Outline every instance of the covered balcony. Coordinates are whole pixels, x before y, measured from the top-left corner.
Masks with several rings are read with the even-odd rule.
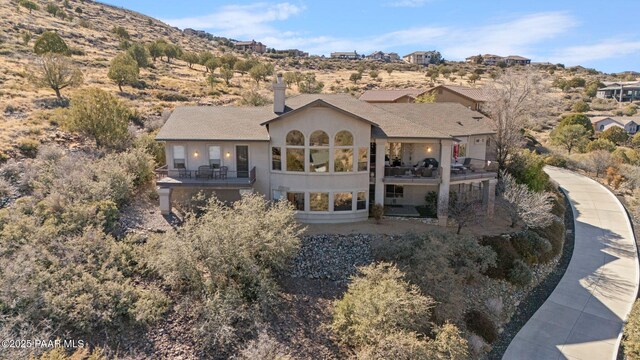
[[[162,188],[185,187],[220,188],[232,188],[236,189],[245,188],[251,188],[256,180],[256,168],[252,167],[249,171],[230,171],[227,167],[216,168],[212,168],[206,165],[200,167],[196,170],[192,170],[183,168],[175,169],[168,169],[166,165],[156,170],[156,185]]]

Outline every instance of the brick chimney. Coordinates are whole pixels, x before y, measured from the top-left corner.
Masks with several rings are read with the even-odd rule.
[[[274,103],[274,111],[276,114],[280,114],[284,112],[285,108],[285,95],[286,85],[283,79],[282,73],[278,73],[276,77],[276,81],[273,85]]]

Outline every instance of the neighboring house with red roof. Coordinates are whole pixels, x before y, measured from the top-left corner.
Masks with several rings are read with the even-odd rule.
[[[596,132],[601,132],[606,130],[612,127],[619,127],[624,129],[628,134],[633,135],[639,131],[640,131],[640,116],[630,117],[624,117],[616,116],[612,117],[608,116],[592,117],[591,122]]]
[[[172,199],[184,199],[202,190],[215,194],[222,201],[238,200],[244,192],[257,192],[272,200],[289,200],[297,211],[296,216],[300,221],[312,223],[330,223],[363,221],[369,217],[369,208],[375,204],[385,205],[388,212],[400,206],[415,210],[415,206],[424,205],[425,196],[430,192],[438,193],[438,204],[447,204],[450,191],[482,201],[488,214],[493,214],[497,174],[486,167],[487,142],[494,132],[490,120],[481,114],[456,103],[418,104],[374,104],[359,100],[347,94],[304,94],[285,99],[285,83],[279,75],[274,87],[274,105],[258,107],[216,106],[188,106],[176,108],[156,136],[156,140],[164,142],[167,165],[157,170],[160,211],[165,214],[171,212]],[[449,206],[438,207],[438,224],[446,225]]]

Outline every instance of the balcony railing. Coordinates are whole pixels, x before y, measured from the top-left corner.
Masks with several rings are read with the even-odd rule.
[[[256,168],[252,167],[249,171],[227,171],[225,175],[219,171],[211,172],[211,176],[199,176],[198,170],[180,169],[168,169],[166,165],[155,170],[156,176],[156,184],[159,186],[174,187],[185,186],[214,187],[250,187],[256,182]]]

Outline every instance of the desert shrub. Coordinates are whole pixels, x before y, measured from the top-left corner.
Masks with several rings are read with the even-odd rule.
[[[134,147],[141,149],[151,156],[154,161],[156,166],[162,166],[166,164],[166,158],[165,149],[163,144],[155,140],[155,136],[158,131],[154,131],[150,133],[145,133],[140,135],[135,139],[134,143]]]
[[[178,93],[172,92],[161,92],[157,94],[156,95],[156,96],[159,100],[171,102],[178,102],[189,101],[189,98],[186,96]]]
[[[626,116],[634,116],[636,113],[637,115],[637,106],[634,104],[629,104],[623,108],[623,114]]]
[[[56,32],[47,31],[39,36],[34,45],[34,52],[39,55],[47,53],[55,53],[65,55],[68,51],[68,46],[64,41]]]
[[[628,317],[625,323],[623,342],[625,359],[633,360],[640,359],[640,300],[636,300]]]
[[[502,297],[493,297],[486,300],[485,301],[485,305],[489,312],[497,318],[501,318],[504,308],[504,303]]]
[[[534,191],[541,191],[547,188],[549,181],[549,176],[542,170],[545,164],[545,160],[543,156],[538,155],[532,151],[524,150],[517,153],[513,158],[509,166],[508,170],[518,183],[522,184],[526,184],[528,188]]]
[[[599,138],[608,140],[615,144],[619,145],[623,144],[627,141],[629,137],[627,133],[623,128],[616,126],[612,126],[599,134]]]
[[[585,102],[581,100],[579,100],[572,105],[571,110],[576,113],[583,113],[589,111],[589,105]]]
[[[473,332],[480,336],[484,339],[489,343],[493,342],[498,338],[498,333],[494,323],[485,313],[478,310],[471,310],[465,314],[464,319],[468,329]]]
[[[532,279],[533,274],[531,268],[522,260],[518,259],[514,261],[513,266],[510,270],[507,279],[512,283],[520,286],[524,286],[530,283]]]
[[[111,32],[119,37],[119,38],[124,39],[130,39],[130,36],[128,32],[124,27],[120,26],[114,26],[116,27],[112,28]]]
[[[40,143],[38,140],[31,138],[23,138],[18,141],[18,145],[17,146],[21,153],[26,156],[32,158],[36,156]]]
[[[288,351],[284,346],[268,335],[265,331],[261,331],[259,334],[257,339],[249,341],[243,349],[239,353],[238,360],[252,360],[256,359],[271,360],[288,360],[292,359]]]
[[[128,129],[128,125],[130,116],[130,110],[114,96],[103,90],[95,88],[89,88],[77,94],[71,99],[70,107],[63,112],[59,122],[68,129],[72,131],[76,131],[95,140],[98,147],[112,150],[116,150],[125,148],[129,145],[130,137]]]
[[[496,259],[495,266],[492,266],[487,269],[486,274],[491,277],[501,279],[507,279],[509,272],[513,266],[514,261],[519,258],[518,252],[516,251],[508,237],[502,236],[486,236],[482,238],[480,243],[485,246],[489,246],[496,254]]]
[[[512,235],[511,242],[514,248],[525,262],[529,264],[534,264],[539,262],[539,258],[552,251],[552,246],[549,240],[541,237],[538,233],[531,231],[525,231]]]
[[[198,217],[194,214],[188,215],[183,225],[176,233],[170,232],[151,241],[149,262],[171,288],[183,295],[182,305],[193,315],[197,323],[195,327],[196,335],[203,338],[205,350],[216,353],[226,353],[233,349],[235,343],[253,330],[263,314],[273,305],[277,295],[277,287],[272,273],[282,270],[298,249],[300,229],[295,219],[291,205],[284,201],[271,204],[258,194],[245,196],[228,207],[214,198],[206,202]]]
[[[506,209],[511,219],[511,227],[514,227],[520,220],[528,228],[544,227],[551,223],[555,217],[551,212],[553,205],[553,195],[547,191],[538,192],[532,191],[524,184],[518,184],[512,175],[504,171],[500,172],[499,191],[500,196],[498,200],[502,206]]]
[[[605,150],[609,152],[613,152],[616,148],[616,144],[609,140],[604,138],[599,138],[592,141],[587,145],[586,150],[589,152],[600,150]]]
[[[254,89],[242,93],[240,101],[240,105],[258,106],[262,106],[266,105],[270,103],[270,99],[262,95]]]
[[[550,225],[544,228],[532,229],[537,233],[543,238],[549,241],[551,245],[551,251],[538,257],[538,260],[543,263],[549,261],[561,253],[564,243],[565,235],[565,228],[563,223],[559,220],[554,220]]]
[[[573,125],[582,125],[589,134],[593,134],[594,132],[593,126],[590,119],[585,114],[579,113],[573,113],[575,114],[570,114],[562,116],[560,123],[559,122],[558,127]]]
[[[359,348],[356,353],[356,359],[367,360],[381,360],[394,359],[401,360],[424,359],[434,359],[428,342],[420,338],[416,333],[410,332],[396,332],[380,339],[373,344],[368,344]]]
[[[470,334],[468,337],[468,346],[471,354],[476,358],[480,358],[482,354],[486,352],[489,347],[485,340],[481,337],[475,334]]]
[[[429,330],[428,320],[434,303],[434,299],[421,295],[416,285],[411,285],[403,279],[404,274],[390,263],[379,263],[359,268],[361,275],[353,278],[344,296],[335,303],[331,328],[338,338],[340,343],[357,348],[362,346],[375,344],[382,339],[397,332],[403,331],[424,333]]]
[[[433,297],[437,302],[433,312],[433,317],[436,322],[443,323],[447,320],[456,321],[461,319],[464,307],[464,296],[462,292],[463,284],[473,280],[482,273],[488,271],[490,267],[495,266],[496,255],[490,248],[480,245],[473,237],[448,234],[439,232],[418,235],[410,234],[385,242],[374,250],[375,257],[383,261],[394,262],[406,273],[406,278],[412,283],[417,285],[423,293]]]
[[[29,13],[32,13],[33,10],[38,10],[39,8],[39,6],[35,3],[33,1],[27,0],[20,0],[18,4],[23,7],[24,7],[29,10]]]
[[[437,215],[437,204],[438,196],[437,192],[433,191],[429,191],[425,196],[425,207],[427,215],[427,216],[435,218]]]
[[[591,103],[591,108],[592,110],[603,111],[608,111],[616,108],[617,104],[616,100],[612,99],[605,99],[595,98]]]
[[[617,190],[619,187],[623,179],[622,175],[620,175],[619,171],[614,167],[609,166],[611,167],[607,167],[605,180],[607,184]]]
[[[553,154],[544,158],[544,161],[546,165],[554,166],[559,167],[566,168],[567,166],[567,160],[563,157],[559,155]]]
[[[384,206],[380,204],[374,204],[371,208],[372,215],[374,218],[377,224],[380,224],[384,215]]]
[[[145,68],[149,66],[149,53],[146,47],[139,43],[135,43],[127,49],[127,52],[136,62],[139,68]]]

